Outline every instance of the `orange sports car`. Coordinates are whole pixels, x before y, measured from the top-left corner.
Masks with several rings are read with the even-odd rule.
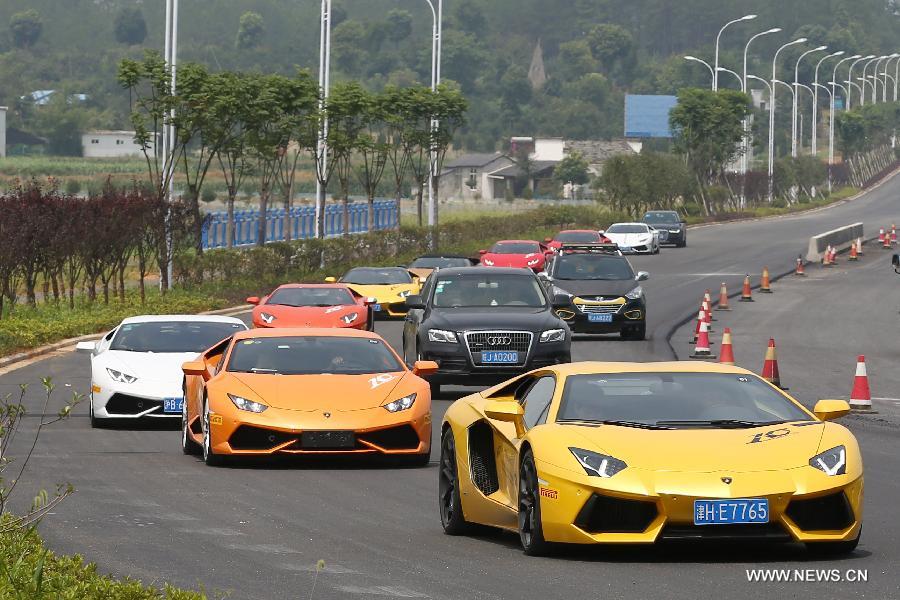
[[[182,417],[182,445],[185,453],[201,453],[207,465],[221,464],[229,455],[318,454],[354,454],[395,455],[407,463],[424,466],[429,462],[432,428],[430,385],[420,377],[437,371],[437,363],[422,360],[409,369],[396,353],[377,333],[348,329],[255,329],[236,333],[183,365],[185,398]]]
[[[262,298],[253,296],[246,299],[249,304],[255,305],[252,314],[253,327],[260,328],[311,327],[330,327],[374,330],[374,321],[372,314],[371,301],[343,284],[286,284],[277,288],[270,294]]]

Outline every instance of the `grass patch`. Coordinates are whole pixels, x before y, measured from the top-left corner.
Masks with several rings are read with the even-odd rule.
[[[59,556],[48,550],[34,528],[21,529],[11,525],[12,519],[7,515],[0,519],[0,598],[28,600],[72,599],[85,600],[205,600],[210,597],[203,591],[188,591],[165,585],[161,588],[147,586],[140,582],[129,578],[118,580],[99,574],[94,563],[85,563],[81,555]]]

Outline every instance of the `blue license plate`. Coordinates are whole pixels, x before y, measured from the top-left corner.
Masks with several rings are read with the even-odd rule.
[[[481,353],[482,363],[501,364],[517,363],[519,361],[518,352],[512,351],[485,351]]]
[[[372,306],[372,310],[376,312],[380,312],[382,309],[381,304],[373,304]]]
[[[164,413],[181,413],[183,409],[183,397],[174,397],[172,398],[163,398],[163,409]]]
[[[694,525],[731,524],[756,524],[769,522],[769,510],[768,499],[734,499],[694,500]]]
[[[605,323],[613,323],[613,315],[611,314],[600,313],[598,314],[592,313],[588,315],[588,322]]]

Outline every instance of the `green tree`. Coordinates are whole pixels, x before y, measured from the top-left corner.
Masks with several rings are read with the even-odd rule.
[[[82,150],[81,135],[92,123],[92,112],[79,103],[73,103],[69,101],[70,94],[64,90],[59,90],[52,95],[48,104],[37,109],[33,119],[34,131],[48,140],[47,150],[50,154],[65,156],[81,156]]]
[[[351,179],[354,173],[353,164],[354,153],[360,146],[360,139],[367,124],[366,120],[372,108],[373,98],[358,82],[341,82],[333,87],[326,104],[326,111],[329,119],[328,144],[331,149],[335,163],[335,171],[341,191],[344,216],[343,223],[344,234],[349,236],[349,191]]]
[[[365,26],[357,20],[348,19],[335,27],[332,33],[332,54],[335,64],[340,70],[349,75],[356,75],[360,73],[362,64],[365,60],[367,55],[360,41],[366,39],[367,33]]]
[[[116,41],[123,44],[134,45],[142,44],[147,36],[147,26],[144,17],[140,8],[136,7],[122,7],[117,13],[114,22],[114,34]]]
[[[235,45],[238,50],[249,50],[257,47],[262,43],[262,39],[265,32],[265,23],[263,17],[258,12],[248,11],[241,15]]]
[[[388,112],[393,105],[389,94],[384,93],[377,95],[371,96],[365,106],[361,116],[363,127],[358,136],[356,149],[359,158],[356,170],[357,179],[366,193],[367,205],[368,228],[371,232],[375,227],[374,211],[374,200],[380,182],[386,170],[391,144],[388,140],[389,132]]]
[[[410,12],[402,9],[391,9],[386,16],[387,23],[389,27],[387,31],[392,43],[397,44],[409,38],[413,30],[413,20]]]
[[[618,25],[607,23],[601,23],[594,26],[587,35],[587,40],[594,58],[600,61],[604,68],[611,69],[616,62],[626,58],[633,48],[634,42],[632,35],[625,29]]]
[[[866,130],[864,117],[857,111],[844,111],[837,114],[835,118],[835,125],[841,151],[844,156],[848,158],[855,156],[864,150],[866,146]]]
[[[465,123],[468,103],[460,90],[452,84],[442,83],[435,92],[430,92],[431,101],[428,110],[436,125],[431,130],[430,141],[432,164],[431,168],[434,175],[432,179],[432,191],[435,202],[435,219],[437,219],[440,174],[443,170],[443,164],[448,150],[457,132]],[[434,250],[436,243],[436,236],[431,236],[430,244]]]
[[[572,152],[566,156],[555,166],[553,174],[554,178],[561,184],[569,183],[584,184],[588,182],[589,178],[589,165],[587,161],[580,152]]]
[[[13,42],[16,47],[23,48],[28,48],[33,46],[39,39],[43,28],[43,23],[39,12],[33,8],[27,10],[15,13],[10,17],[9,26],[13,38]]]

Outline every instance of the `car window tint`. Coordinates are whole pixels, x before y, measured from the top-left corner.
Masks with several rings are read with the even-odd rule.
[[[529,429],[539,424],[546,422],[547,413],[552,399],[555,388],[555,379],[550,376],[545,376],[538,379],[531,387],[523,399],[524,408],[525,412],[524,417],[525,425]]]

